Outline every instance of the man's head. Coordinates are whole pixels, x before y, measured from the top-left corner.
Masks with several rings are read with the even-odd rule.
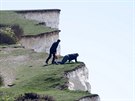
[[[60,39],[58,39],[57,42],[60,42]]]
[[[78,57],[80,55],[77,53],[74,54]]]

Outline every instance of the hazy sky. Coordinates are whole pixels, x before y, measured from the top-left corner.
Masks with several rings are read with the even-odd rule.
[[[7,10],[20,9],[61,9],[60,18],[60,22],[59,29],[61,30],[60,34],[61,44],[61,51],[62,55],[66,55],[66,54],[78,52],[80,55],[78,61],[84,61],[89,70],[89,80],[91,84],[92,89],[92,93],[97,93],[101,97],[101,101],[133,101],[133,93],[134,85],[133,81],[134,71],[133,65],[134,61],[133,62],[133,58],[134,28],[135,28],[134,23],[134,19],[133,15],[134,13],[133,8],[134,10],[133,0],[86,0],[78,0],[60,1],[62,0],[44,2],[46,0],[37,0],[39,1],[29,0],[17,1],[0,0],[0,9],[9,9]]]

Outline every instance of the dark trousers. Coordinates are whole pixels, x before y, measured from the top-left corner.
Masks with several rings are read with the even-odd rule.
[[[47,59],[46,60],[47,65],[49,60],[52,56],[53,54],[52,64],[56,63],[55,62],[55,53],[50,53]]]
[[[66,56],[64,56],[61,62],[61,64],[65,64],[67,62],[68,58],[67,54]]]
[[[67,62],[68,58],[67,54],[66,56],[63,57],[62,61],[58,62],[60,64],[65,64]]]

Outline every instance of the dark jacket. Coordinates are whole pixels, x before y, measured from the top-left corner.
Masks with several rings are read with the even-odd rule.
[[[77,57],[80,55],[77,53],[73,53],[75,54],[68,54],[68,59],[70,63],[71,60],[75,60],[76,63],[77,61]]]
[[[54,42],[51,47],[50,49],[50,53],[56,53],[57,48],[60,41],[56,41],[58,42]]]
[[[77,53],[73,53],[75,54],[69,54],[64,56],[61,62],[58,63],[63,64],[65,64],[69,59],[69,63],[71,60],[75,60],[76,63],[77,61],[77,57],[80,55]]]

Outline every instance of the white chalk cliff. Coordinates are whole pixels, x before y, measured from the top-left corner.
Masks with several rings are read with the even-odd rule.
[[[88,80],[88,76],[89,76],[88,72],[88,68],[86,67],[84,63],[81,63],[79,66],[74,69],[69,71],[65,71],[65,77],[69,78],[68,79],[68,81],[67,86],[69,90],[73,90],[88,91],[90,94],[91,92],[91,86]],[[90,96],[86,96],[81,98],[78,100],[76,101],[100,101],[100,99],[98,95],[97,94]]]
[[[57,40],[59,37],[59,31],[60,33],[59,26],[59,21],[60,11],[62,10],[58,9],[41,9],[37,10],[19,10],[15,12],[20,15],[22,17],[26,19],[35,21],[38,23],[35,25],[40,25],[40,24],[45,26],[48,27],[53,28],[53,30],[48,32],[41,33],[37,33],[37,35],[24,35],[19,42],[19,43],[27,49],[32,49],[37,52],[45,52],[49,53],[49,49],[53,42],[57,41]],[[60,48],[58,48],[58,54],[60,54]],[[29,33],[24,33],[27,34]]]

